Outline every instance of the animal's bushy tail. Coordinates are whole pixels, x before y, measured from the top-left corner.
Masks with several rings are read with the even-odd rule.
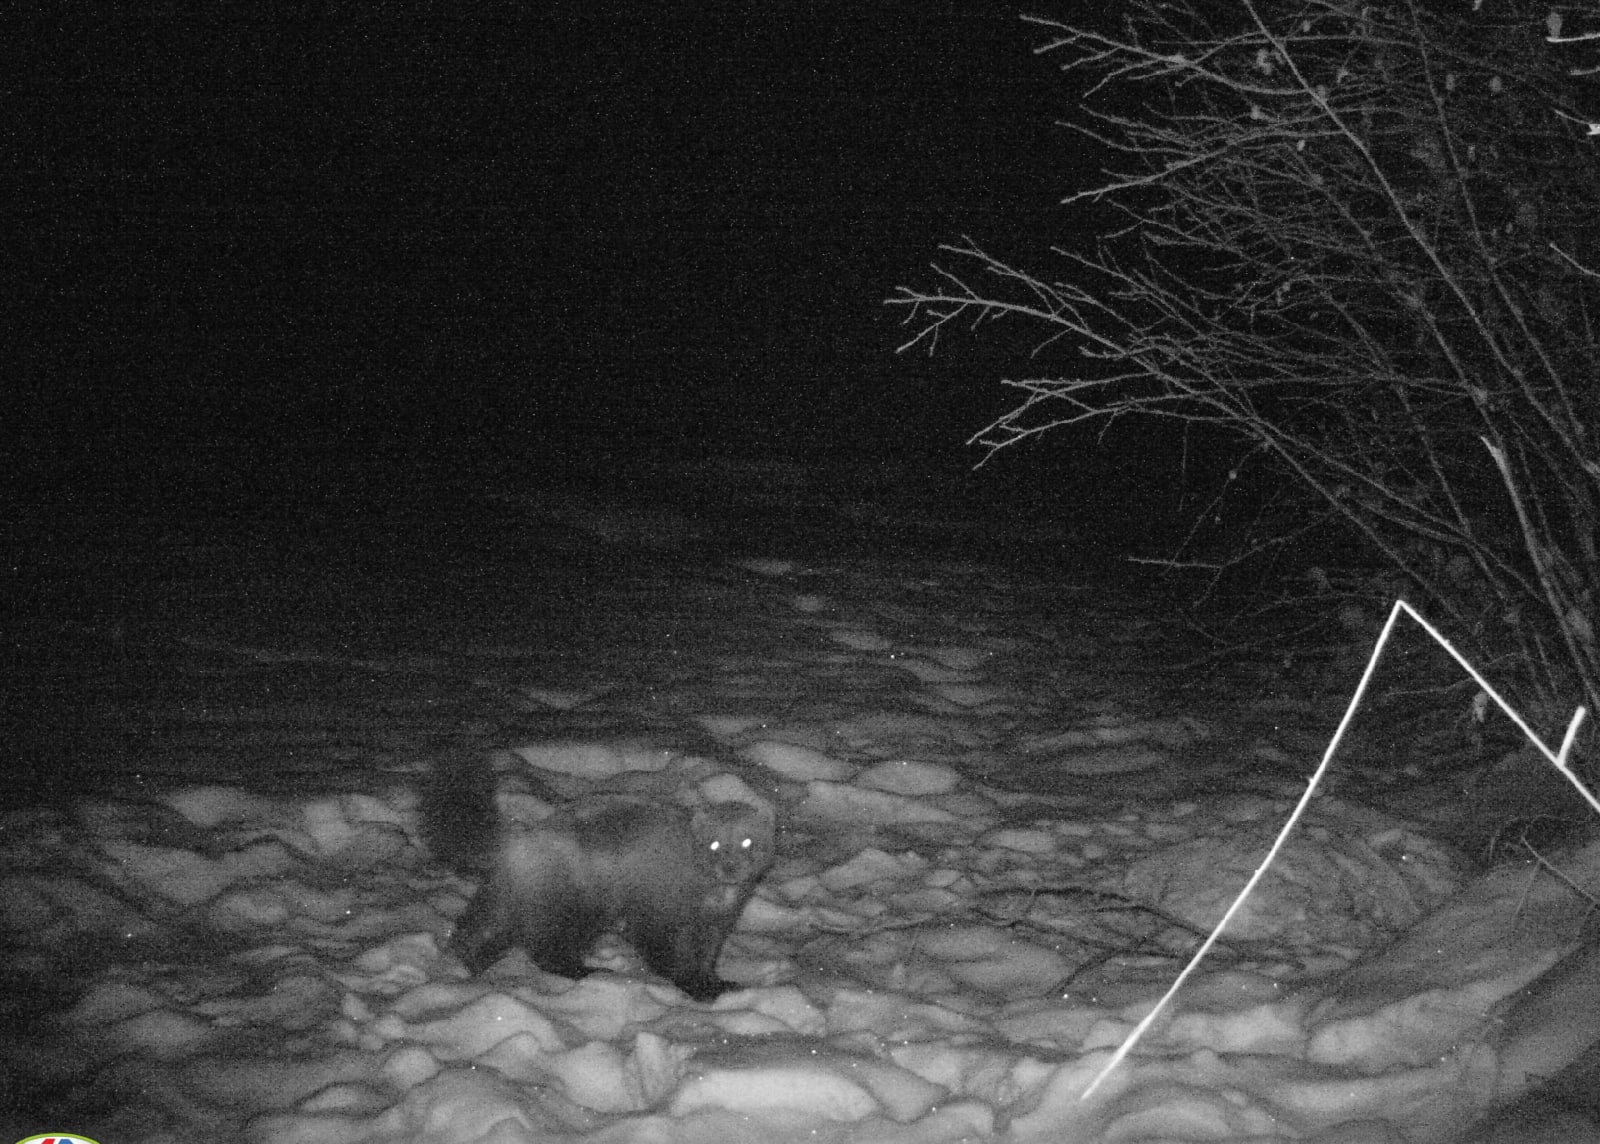
[[[483,751],[465,750],[444,755],[433,760],[422,792],[420,825],[423,840],[437,859],[465,873],[476,874],[490,868],[499,832],[495,774],[489,758]]]

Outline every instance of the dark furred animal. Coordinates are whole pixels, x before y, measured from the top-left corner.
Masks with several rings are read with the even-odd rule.
[[[476,974],[519,945],[540,969],[575,979],[590,972],[584,961],[603,932],[615,931],[630,942],[650,968],[696,1000],[709,1001],[730,986],[714,972],[721,948],[774,854],[771,814],[748,802],[716,802],[692,811],[671,802],[621,795],[581,798],[534,825],[499,824],[493,810],[493,775],[482,765],[438,776],[432,810],[434,847],[464,852],[485,878],[457,924],[451,947]]]

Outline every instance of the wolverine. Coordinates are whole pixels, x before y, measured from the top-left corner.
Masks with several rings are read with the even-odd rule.
[[[495,807],[493,773],[484,760],[444,772],[436,767],[425,817],[435,853],[446,857],[451,851],[484,879],[456,925],[451,947],[473,973],[481,972],[514,947],[521,947],[538,968],[575,980],[591,971],[584,961],[601,934],[614,931],[630,943],[650,969],[698,1001],[710,1001],[731,986],[715,973],[719,952],[773,856],[773,824],[770,810],[745,801],[713,802],[693,810],[668,802],[629,795],[593,795],[573,801],[534,825],[502,823]]]

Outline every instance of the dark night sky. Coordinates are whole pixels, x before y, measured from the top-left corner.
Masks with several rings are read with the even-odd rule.
[[[1018,358],[990,339],[948,347],[938,359],[893,357],[899,315],[880,304],[897,284],[923,281],[936,244],[969,232],[1000,251],[1025,253],[1066,232],[1056,201],[1074,185],[1076,144],[1057,125],[1070,94],[1051,64],[1030,54],[1040,38],[1009,4],[927,0],[429,5],[331,0],[324,3],[79,6],[76,25],[38,16],[12,79],[22,172],[8,211],[20,222],[21,364],[10,424],[25,434],[21,466],[48,483],[62,474],[143,489],[160,473],[345,466],[404,469],[409,458],[521,453],[551,460],[596,449],[799,455],[960,451],[960,441],[1005,404],[994,379]]]

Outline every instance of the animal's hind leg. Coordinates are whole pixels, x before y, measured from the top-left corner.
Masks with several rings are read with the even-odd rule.
[[[537,916],[524,918],[520,928],[522,945],[535,965],[546,972],[573,979],[580,979],[593,971],[584,961],[605,928],[607,919],[603,912],[598,912],[574,903],[550,905]]]
[[[476,895],[458,920],[449,944],[451,949],[473,974],[481,973],[507,952],[516,942],[515,934],[501,911],[496,906],[492,892],[485,888]]]

